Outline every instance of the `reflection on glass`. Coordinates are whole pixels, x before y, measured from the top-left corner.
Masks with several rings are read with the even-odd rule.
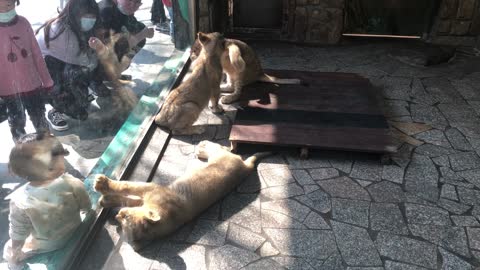
[[[0,251],[3,259],[0,268],[6,266],[6,259],[21,265],[22,259],[33,254],[63,248],[70,235],[75,235],[84,216],[80,215],[82,211],[90,209],[91,202],[95,203],[97,198],[91,197],[87,200],[85,191],[92,194],[86,181],[87,189],[77,183],[84,180],[95,167],[95,173],[107,173],[120,163],[128,146],[137,138],[142,121],[155,113],[156,100],[142,95],[149,92],[162,67],[173,51],[173,24],[172,3],[168,0],[70,0],[66,1],[10,0],[0,0],[0,124],[0,133],[5,147],[0,159],[0,245],[6,249]],[[109,145],[133,109],[139,112],[131,117],[135,123],[126,124],[119,139]],[[46,256],[43,262],[58,259],[61,255]],[[27,135],[28,141],[18,144],[25,134],[34,132],[38,135]],[[148,109],[135,109],[139,99]],[[107,146],[110,152],[98,162]],[[9,160],[11,148],[13,153],[22,153]],[[12,168],[21,164],[21,170]],[[39,177],[36,181],[29,174]]]

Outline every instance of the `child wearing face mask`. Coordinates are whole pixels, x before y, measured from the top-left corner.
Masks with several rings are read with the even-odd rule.
[[[60,131],[66,130],[69,128],[64,114],[74,119],[85,120],[88,116],[87,109],[92,99],[88,89],[98,63],[97,55],[94,50],[90,48],[89,44],[94,39],[98,25],[99,9],[95,0],[69,0],[65,7],[56,17],[48,21],[37,30],[37,40],[39,44],[47,66],[55,85],[51,92],[49,101],[53,108],[49,111],[47,116],[53,129]]]
[[[9,218],[9,240],[4,247],[3,257],[8,263],[10,269],[23,269],[23,260],[36,254],[52,251],[63,247],[82,222],[81,212],[91,213],[91,202],[82,181],[65,172],[65,157],[69,153],[56,138],[48,133],[33,133],[22,136],[16,146],[11,150],[9,158],[9,171],[28,182],[19,188],[11,194]]]
[[[0,81],[0,96],[3,101],[7,111],[8,121],[14,142],[21,136],[25,134],[25,129],[26,122],[25,109],[26,109],[37,132],[44,132],[49,130],[48,123],[45,117],[45,97],[48,90],[52,88],[53,82],[50,76],[29,22],[23,17],[16,14],[15,5],[19,4],[19,0],[0,0]]]
[[[110,31],[117,33],[126,31],[132,35],[134,41],[129,44],[121,43],[115,44],[114,50],[120,60],[125,55],[131,58],[142,49],[146,42],[146,38],[152,38],[154,34],[154,29],[146,27],[143,23],[138,21],[134,15],[142,4],[141,0],[103,0],[99,2],[101,24],[107,35],[108,35]]]

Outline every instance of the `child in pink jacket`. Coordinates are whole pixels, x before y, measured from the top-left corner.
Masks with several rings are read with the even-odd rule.
[[[50,130],[45,115],[46,91],[53,87],[53,82],[46,67],[45,62],[40,51],[39,46],[29,22],[24,17],[16,15],[15,8],[15,4],[19,5],[19,0],[0,0],[0,97],[4,100],[7,109],[8,121],[14,141],[25,134],[25,129],[26,122],[25,109],[26,109],[37,132],[41,133]]]

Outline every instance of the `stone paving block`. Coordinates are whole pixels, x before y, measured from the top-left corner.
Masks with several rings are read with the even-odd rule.
[[[480,223],[472,216],[451,216],[452,222],[453,220],[454,225],[459,226],[465,227],[469,227],[480,226]]]
[[[270,242],[265,242],[260,248],[258,251],[258,254],[262,257],[268,257],[277,255],[280,253],[275,247],[274,248]]]
[[[451,148],[451,146],[447,138],[443,132],[439,130],[434,129],[432,130],[426,131],[418,134],[414,136],[415,138],[430,144],[439,146],[447,148]]]
[[[303,186],[304,194],[309,194],[321,188],[319,186],[315,184],[316,185],[307,185]]]
[[[330,227],[323,217],[318,214],[317,213],[312,211],[307,217],[304,221],[303,224],[308,227],[306,228],[313,229],[323,229],[327,230],[331,228]]]
[[[476,115],[476,113],[471,107],[466,104],[439,104],[438,107],[442,114],[447,118],[450,123],[453,122],[474,123],[478,123],[479,119]]]
[[[396,203],[405,202],[406,198],[404,192],[400,186],[396,184],[386,181],[382,181],[382,182],[374,184],[366,188],[372,197],[374,201],[379,202],[387,202]]]
[[[385,256],[394,260],[433,269],[437,269],[437,265],[436,246],[422,241],[421,241],[402,236],[380,232],[376,239],[375,244],[381,256]]]
[[[274,169],[267,169],[259,170],[260,175],[267,185],[269,187],[286,185],[287,184],[295,182],[295,181],[290,171],[286,166],[282,166]]]
[[[297,180],[298,183],[303,186],[306,185],[310,185],[315,184],[315,183],[309,173],[305,170],[291,170],[291,172],[295,180]]]
[[[405,187],[406,191],[415,193],[418,196],[425,199],[430,201],[434,201],[438,200],[439,193],[438,186],[438,172],[436,168],[431,159],[425,156],[417,155],[413,155],[411,162],[405,173]]]
[[[480,188],[480,169],[475,169],[477,170],[471,170],[460,172],[459,171],[458,175],[474,185],[478,188]]]
[[[347,270],[384,270],[384,268],[382,267],[347,267]]]
[[[262,209],[261,212],[261,216],[262,228],[293,229],[307,229],[303,224],[301,221],[296,220],[291,217],[284,214],[269,210],[266,210]]]
[[[459,180],[463,180],[459,173],[455,172],[451,169],[448,167],[440,167],[440,172],[443,178],[450,179],[450,180],[452,179]]]
[[[451,200],[458,201],[458,197],[456,191],[455,186],[448,184],[446,184],[442,185],[440,197],[445,198]]]
[[[458,92],[462,95],[465,100],[478,100],[480,97],[480,95],[476,90],[471,84],[472,83],[470,80],[466,79],[464,80],[452,80],[451,82],[452,84]]]
[[[257,170],[260,171],[274,169],[280,169],[280,171],[284,171],[288,166],[285,161],[283,157],[280,155],[271,155],[273,156],[268,156],[262,159],[258,165],[257,166]]]
[[[384,101],[382,105],[384,114],[387,117],[389,117],[410,116],[409,105],[406,101],[388,100]]]
[[[453,179],[440,177],[439,181],[442,183],[450,184],[456,186],[458,186],[471,189],[474,188],[474,185],[464,180]]]
[[[465,152],[461,153],[449,155],[451,166],[454,171],[458,171],[469,170],[480,168],[480,157],[474,152]]]
[[[299,258],[287,256],[276,256],[271,258],[288,269],[294,270],[298,269],[307,270],[315,270],[319,268],[316,268],[310,263],[308,259],[303,258]]]
[[[325,230],[297,230],[275,229],[266,228],[264,230],[266,234],[272,241],[274,246],[277,247],[282,255],[302,257],[306,258],[325,259],[335,252],[336,248],[335,238],[333,232]]]
[[[223,245],[225,246],[218,247],[212,250],[207,253],[207,259],[209,262],[209,269],[215,270],[234,269],[239,269],[260,258],[259,256],[252,252],[236,247],[229,245]]]
[[[260,234],[261,232],[261,219],[260,204],[260,200],[257,195],[243,194],[233,194],[226,197],[223,202],[221,209],[222,209],[221,216],[222,220],[227,220],[242,226],[249,229],[254,232]]]
[[[463,204],[453,201],[442,198],[441,197],[437,203],[438,205],[439,206],[448,211],[454,214],[460,215],[468,211],[471,207],[471,206]]]
[[[267,187],[267,186],[263,179],[259,176],[259,171],[255,172],[255,171],[246,178],[236,189],[237,192],[242,193],[256,193],[260,191],[262,189]]]
[[[470,144],[460,131],[454,128],[449,128],[445,133],[446,136],[450,142],[450,143],[453,147],[455,149],[463,151],[467,151],[472,150],[472,146]]]
[[[283,267],[280,264],[273,260],[268,258],[264,259],[262,259],[258,261],[256,261],[242,268],[242,270],[265,270],[272,269],[270,270],[279,269],[287,269]]]
[[[470,248],[478,250],[480,250],[480,228],[467,228],[467,232],[469,243]]]
[[[211,206],[206,210],[199,216],[199,219],[206,219],[215,220],[219,220],[220,216],[220,202],[217,202]]]
[[[352,166],[353,162],[350,158],[346,157],[342,157],[344,158],[335,158],[329,159],[329,161],[332,167],[344,172],[345,173],[349,174],[351,171]]]
[[[382,166],[378,160],[373,161],[375,160],[362,161],[358,160],[354,163],[352,171],[351,170],[350,177],[355,178],[372,181],[379,181],[381,180],[382,172]]]
[[[410,97],[407,92],[410,92],[410,88],[408,85],[404,86],[400,85],[394,85],[392,86],[387,86],[382,89],[382,93],[383,97],[387,99],[400,100],[410,101]]]
[[[409,228],[413,235],[420,237],[432,243],[443,247],[449,250],[466,257],[471,257],[469,253],[467,242],[467,236],[463,227],[440,226],[432,225],[425,225],[409,224]]]
[[[419,146],[415,149],[415,153],[422,155],[424,155],[430,157],[434,157],[445,156],[451,154],[457,153],[457,151],[453,149],[449,148],[445,148],[438,146],[437,146],[430,144],[424,144],[420,146]]]
[[[370,202],[364,201],[353,200],[333,198],[332,201],[332,218],[339,221],[356,225],[363,227],[368,228],[369,222],[369,212]]]
[[[267,210],[278,212],[291,217],[301,222],[304,220],[311,211],[309,208],[292,199],[288,199],[284,200],[281,200],[265,202],[261,202],[261,207],[262,211]]]
[[[480,200],[480,191],[478,190],[471,189],[462,187],[458,186],[460,187],[457,187],[457,190],[460,200],[461,203],[469,205],[477,205]]]
[[[291,169],[311,169],[320,168],[331,167],[331,166],[328,160],[322,158],[316,157],[312,157],[308,159],[302,159],[297,155],[298,156],[294,156],[288,155],[290,156],[287,156],[288,167]]]
[[[448,157],[449,156],[438,156],[440,157],[436,157],[432,158],[432,160],[435,164],[439,166],[450,167],[450,163]]]
[[[399,207],[395,204],[385,203],[372,203],[370,207],[370,229],[377,231],[383,231],[396,234],[408,235],[408,230],[405,222]]]
[[[442,269],[461,270],[473,270],[473,268],[471,265],[460,258],[442,248],[439,248],[439,251],[442,257]]]
[[[402,184],[403,184],[404,174],[404,168],[401,167],[396,165],[385,165],[383,166],[382,175],[382,179],[390,181],[395,183]]]
[[[150,268],[151,270],[184,269],[191,269],[206,270],[207,268],[205,259],[206,249],[204,246],[196,245],[176,244],[170,243],[162,244]],[[143,269],[140,265],[136,265],[131,268],[116,268],[119,269]],[[133,259],[130,256],[129,259]]]
[[[382,262],[375,246],[366,229],[361,228],[339,222],[332,221],[332,226],[342,258],[350,266],[381,266]]]
[[[328,193],[333,197],[354,199],[370,201],[371,199],[367,191],[360,186],[351,179],[347,177],[334,178],[336,179],[318,181],[317,183]]]
[[[322,190],[318,190],[311,193],[304,195],[296,197],[297,200],[306,205],[322,213],[327,213],[331,211],[331,200],[328,194],[322,191]]]
[[[358,183],[363,187],[365,188],[366,187],[372,184],[373,183],[375,182],[373,182],[364,180],[354,179],[354,180]]]
[[[268,198],[277,200],[282,199],[293,197],[304,194],[304,191],[301,186],[300,186],[295,183],[291,183],[286,185],[269,187],[261,190],[261,194],[267,197]]]
[[[203,245],[220,246],[224,245],[226,237],[228,226],[228,222],[223,222],[208,220],[202,220],[202,219],[198,221],[193,230],[187,239],[187,242],[197,244]]]
[[[227,234],[227,238],[226,238],[228,242],[245,249],[249,250],[253,252],[259,248],[266,240],[263,236],[255,233],[247,229],[233,223],[231,223],[228,230]]]
[[[396,262],[387,260],[385,263],[385,270],[426,270],[427,268],[412,265]]]
[[[436,207],[406,203],[405,206],[405,210],[406,216],[408,223],[416,224],[431,225],[451,225],[448,212],[440,208]]]
[[[311,176],[314,180],[321,180],[333,178],[339,176],[339,172],[336,169],[332,168],[322,168],[318,169],[313,169],[309,170],[309,172]]]
[[[393,121],[389,123],[391,124],[391,125],[407,135],[411,136],[419,133],[427,131],[432,129],[432,127],[428,125],[419,123],[401,122],[397,122]]]
[[[430,125],[434,127],[442,127],[447,126],[447,121],[436,107],[430,106],[421,105],[415,104],[410,105],[410,109],[412,113],[412,117],[415,122],[424,123]]]
[[[478,117],[479,115],[480,117],[480,101],[473,101],[469,100],[467,101],[470,106],[476,111]]]

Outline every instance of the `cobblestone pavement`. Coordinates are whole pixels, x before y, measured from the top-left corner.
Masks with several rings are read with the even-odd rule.
[[[415,67],[396,60],[392,55],[406,46],[392,43],[377,43],[315,48],[286,45],[258,44],[254,46],[266,68],[348,72],[358,73],[370,79],[377,88],[384,109],[399,146],[399,152],[392,155],[392,163],[384,166],[377,155],[329,151],[315,151],[307,161],[299,159],[297,149],[284,151],[260,162],[257,171],[233,192],[192,222],[167,239],[156,241],[142,252],[136,253],[126,244],[119,245],[109,257],[104,267],[110,269],[332,269],[367,270],[474,269],[480,266],[480,88],[480,73],[476,67],[477,59],[458,57],[449,63],[427,68]],[[229,106],[225,115],[217,116],[205,111],[198,123],[210,125],[203,136],[175,137],[171,140],[155,177],[156,182],[166,184],[201,162],[195,159],[194,150],[199,140],[208,139],[227,145],[230,126],[236,109]],[[107,230],[114,244],[119,240],[112,224],[107,224]]]

